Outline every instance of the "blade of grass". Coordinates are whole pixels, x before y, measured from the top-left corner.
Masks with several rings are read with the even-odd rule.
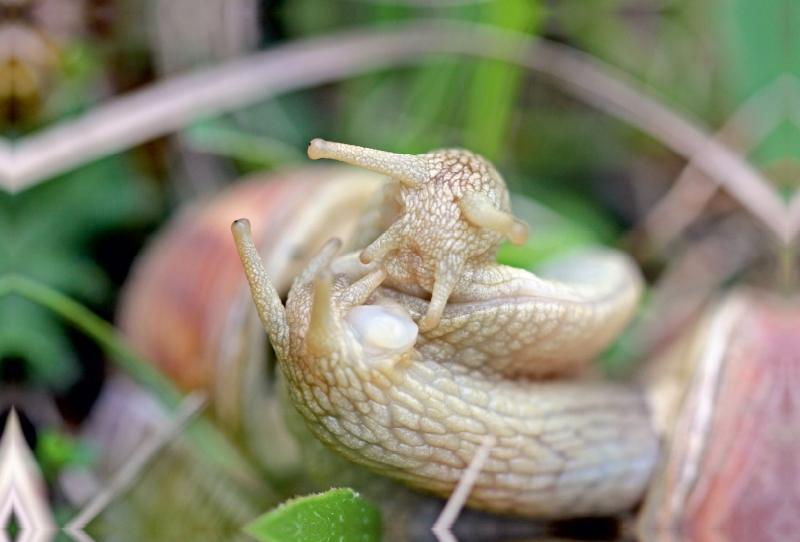
[[[414,64],[432,53],[450,53],[511,62],[556,78],[573,95],[645,132],[687,159],[695,158],[696,166],[723,185],[750,212],[761,220],[785,244],[792,240],[786,206],[762,175],[737,154],[713,138],[709,131],[660,101],[628,76],[575,49],[516,32],[478,24],[446,21],[402,26],[393,29],[363,30],[293,43],[203,71],[164,80],[114,100],[79,117],[18,141],[10,156],[0,152],[0,183],[14,192],[103,155],[120,151],[184,127],[193,117],[233,110],[275,94],[335,81],[380,68]],[[1,152],[7,142],[0,141]]]
[[[475,69],[469,87],[465,106],[466,110],[465,135],[464,145],[472,151],[483,155],[491,161],[496,162],[500,159],[511,135],[510,127],[519,97],[525,70],[517,64],[500,62],[491,60],[479,61]],[[526,0],[505,0],[483,6],[484,15],[481,22],[526,35],[532,34],[541,23],[543,10],[539,3]]]
[[[117,497],[131,487],[141,473],[159,451],[172,442],[191,421],[200,414],[207,404],[208,400],[204,392],[192,392],[179,404],[172,418],[141,442],[128,460],[115,474],[104,488],[92,498],[74,518],[68,522],[64,529],[68,531],[82,530],[110,504]]]
[[[9,295],[17,295],[47,308],[96,342],[106,353],[108,357],[116,366],[157,397],[169,411],[175,410],[184,399],[183,393],[150,362],[132,350],[112,325],[96,315],[86,307],[65,295],[42,284],[15,274],[0,276],[0,298]],[[244,458],[208,419],[201,417],[187,429],[187,433],[204,453],[226,472],[241,482],[261,498],[272,500],[272,496],[264,494],[266,489],[256,482],[260,478],[248,461]]]

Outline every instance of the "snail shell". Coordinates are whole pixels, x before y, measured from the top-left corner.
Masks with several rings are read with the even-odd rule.
[[[676,534],[699,541],[744,539],[758,541],[794,538],[799,494],[798,490],[800,406],[797,384],[800,373],[800,300],[795,296],[786,299],[760,290],[738,289],[711,307],[697,325],[667,352],[648,366],[649,398],[666,443],[664,459],[651,485],[638,524],[642,540],[677,540]]]
[[[117,322],[129,341],[185,391],[204,389],[212,398],[214,415],[221,427],[246,445],[264,466],[278,476],[290,476],[299,456],[284,428],[278,398],[271,388],[267,343],[251,301],[248,287],[228,231],[230,222],[243,214],[262,217],[252,235],[279,292],[285,296],[293,280],[310,258],[331,236],[351,237],[366,205],[383,181],[380,175],[344,166],[306,168],[277,175],[253,177],[204,202],[199,203],[184,211],[156,238],[137,260],[121,297]]]

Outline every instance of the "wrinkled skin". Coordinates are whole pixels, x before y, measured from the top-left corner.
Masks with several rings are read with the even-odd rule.
[[[331,241],[296,280],[284,308],[271,285],[249,236],[249,222],[238,220],[232,227],[260,317],[276,350],[293,403],[313,434],[335,453],[370,470],[429,493],[447,497],[487,434],[497,439],[467,504],[493,512],[555,518],[609,514],[629,509],[640,499],[656,459],[657,445],[640,392],[627,386],[581,378],[587,363],[619,333],[634,312],[642,282],[635,265],[625,256],[608,250],[591,250],[554,262],[538,276],[494,263],[498,246],[504,235],[519,243],[528,235],[524,225],[510,215],[505,184],[490,163],[465,151],[444,150],[417,156],[397,155],[315,140],[309,147],[309,156],[338,158],[391,176],[399,208],[395,223],[362,252],[332,259],[339,245]]]

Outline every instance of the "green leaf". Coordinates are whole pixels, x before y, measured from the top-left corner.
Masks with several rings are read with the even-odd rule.
[[[289,501],[262,516],[247,526],[245,530],[263,542],[380,542],[382,530],[380,512],[357,495],[353,490],[344,488],[331,490],[321,494],[298,498]]]
[[[493,61],[479,61],[476,67],[467,94],[464,129],[465,133],[464,145],[472,151],[483,155],[491,161],[497,161],[506,147],[512,120],[518,103],[521,86],[525,72],[521,67]],[[534,33],[541,24],[543,11],[538,3],[527,0],[504,0],[482,5],[480,22],[524,33]]]
[[[797,35],[790,30],[800,17],[800,10],[792,9],[792,3],[785,0],[734,0],[719,4],[717,21],[722,26],[725,50],[728,67],[727,73],[730,85],[739,99],[744,99],[770,83],[783,74],[792,73],[795,77],[800,76],[798,69]]]
[[[95,258],[93,243],[104,234],[130,227],[138,227],[156,220],[160,203],[152,184],[139,176],[125,156],[111,156],[14,195],[0,191],[0,276],[21,275],[95,306],[107,304],[112,300],[113,284]],[[68,388],[80,374],[77,356],[63,327],[48,311],[27,301],[12,296],[0,299],[0,358],[23,358],[27,380],[55,391],[62,391]]]
[[[58,392],[65,390],[77,377],[79,369],[76,354],[72,351],[71,344],[60,322],[47,310],[15,295],[0,297],[0,357],[7,358],[19,357],[26,361],[26,380],[33,385],[47,386],[52,390]],[[4,364],[0,360],[0,367]]]
[[[794,30],[800,22],[800,11],[796,3],[783,0],[734,0],[719,3],[717,22],[722,26],[724,61],[723,80],[733,99],[740,102],[750,98],[783,76],[800,77],[800,42]],[[788,122],[777,127],[761,142],[753,157],[754,161],[760,164],[782,160],[800,160],[800,148],[797,144],[797,129]],[[773,108],[785,108],[787,122],[790,116],[790,98],[770,104]],[[794,184],[794,177],[791,173],[783,181]]]
[[[67,466],[79,466],[90,467],[95,463],[96,459],[94,451],[86,442],[82,442],[65,431],[50,429],[45,429],[38,437],[35,451],[37,460],[46,478],[51,481],[57,476],[60,470]]]

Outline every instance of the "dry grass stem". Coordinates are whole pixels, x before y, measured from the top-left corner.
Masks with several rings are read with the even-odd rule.
[[[719,182],[711,179],[696,166],[696,154],[686,165],[670,190],[648,214],[644,221],[646,231],[657,250],[662,249],[683,232],[700,214],[715,192]],[[714,136],[719,142],[736,150],[745,157],[785,119],[784,111],[775,105],[797,92],[798,81],[793,77],[788,75],[779,78],[747,100]]]
[[[171,419],[158,431],[142,443],[128,460],[112,478],[104,488],[65,526],[65,530],[72,531],[81,530],[101,512],[118,496],[126,491],[136,480],[138,476],[158,452],[175,439],[184,428],[190,422],[200,413],[207,403],[207,397],[201,392],[191,392],[181,403]]]
[[[458,542],[451,530],[462,510],[474,486],[493,447],[496,443],[496,436],[488,435],[483,440],[455,488],[432,528],[434,534],[440,542]]]
[[[557,78],[576,96],[646,132],[682,156],[693,161],[697,167],[722,185],[781,239],[788,242],[789,234],[786,207],[762,176],[741,157],[713,138],[705,129],[661,103],[624,74],[574,49],[516,32],[474,24],[443,21],[385,29],[356,31],[292,43],[202,71],[167,79],[115,99],[83,115],[17,141],[12,148],[10,142],[0,142],[0,184],[14,192],[105,155],[114,153],[178,130],[196,118],[231,111],[281,93],[340,80],[383,67],[394,67],[419,61],[433,53],[461,54],[510,62]]]

